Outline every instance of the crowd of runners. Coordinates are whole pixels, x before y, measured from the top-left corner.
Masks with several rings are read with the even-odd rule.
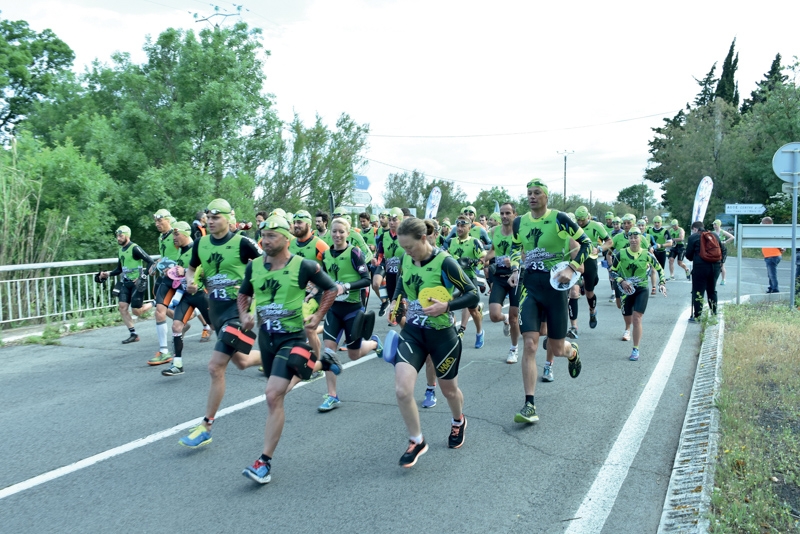
[[[428,449],[417,407],[435,407],[437,384],[452,414],[448,446],[457,450],[464,444],[467,422],[457,376],[463,347],[474,324],[476,350],[485,347],[483,300],[487,301],[489,322],[500,324],[511,345],[500,351],[508,364],[521,364],[523,399],[514,421],[525,425],[539,421],[534,397],[539,374],[535,356],[541,339],[546,355],[540,380],[553,382],[555,357],[565,357],[570,378],[581,375],[578,323],[579,303],[585,296],[591,329],[598,326],[599,269],[609,272],[609,299],[621,312],[621,318],[603,318],[605,328],[620,328],[622,341],[632,341],[630,361],[639,360],[644,316],[650,298],[667,295],[666,282],[674,279],[676,262],[688,280],[692,273],[685,261],[687,234],[675,220],[637,218],[632,214],[593,217],[585,206],[569,214],[548,207],[548,186],[536,178],[527,184],[527,208],[518,214],[514,203],[500,204],[498,213],[478,217],[474,206],[466,206],[454,221],[416,218],[400,207],[353,215],[340,207],[332,212],[258,212],[254,226],[238,223],[228,201],[215,198],[191,223],[175,220],[166,208],[153,214],[159,245],[157,261],[130,240],[131,229],[124,225],[115,230],[120,256],[116,270],[97,273],[98,282],[117,276],[114,290],[129,335],[122,343],[135,343],[140,339],[131,314],[140,315],[154,306],[159,349],[146,363],[153,366],[169,365],[160,372],[166,378],[184,374],[184,336],[195,316],[202,323],[201,343],[214,343],[208,369],[211,379],[202,423],[178,441],[185,447],[196,448],[211,444],[213,424],[225,392],[225,371],[230,362],[239,368],[258,367],[267,378],[266,395],[268,409],[262,453],[242,474],[261,484],[270,482],[273,457],[285,424],[284,397],[298,382],[325,377],[327,389],[318,410],[327,413],[341,405],[336,386],[343,370],[340,353],[352,361],[374,353],[394,366],[397,404],[408,434],[408,445],[398,464],[411,468]],[[424,366],[427,387],[419,405],[414,396],[414,386]],[[386,321],[390,331],[383,340],[373,333],[378,320]],[[730,242],[734,237],[715,226],[715,233]],[[154,280],[152,295],[146,290],[148,276]]]

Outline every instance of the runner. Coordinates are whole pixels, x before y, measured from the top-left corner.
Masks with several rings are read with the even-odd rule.
[[[402,467],[412,467],[429,448],[422,434],[418,409],[414,400],[414,386],[419,372],[428,357],[434,362],[442,391],[448,403],[452,417],[448,447],[459,448],[463,445],[467,421],[463,413],[463,395],[458,386],[457,376],[461,353],[461,341],[455,330],[452,312],[476,305],[479,299],[475,288],[453,258],[441,250],[431,246],[426,237],[434,233],[433,221],[409,218],[398,227],[398,237],[405,254],[393,300],[407,299],[409,306],[407,320],[400,334],[396,352],[388,353],[383,357],[394,363],[396,394],[399,408],[409,435],[409,444],[399,463]],[[453,300],[452,295],[456,288],[461,294]],[[426,292],[435,294],[427,299]],[[385,346],[384,350],[391,350],[391,346]]]
[[[376,243],[377,257],[378,262],[382,267],[385,274],[386,292],[388,296],[394,295],[397,282],[397,278],[402,257],[404,253],[398,242],[397,231],[403,219],[402,209],[395,207],[390,210],[388,219],[389,223],[389,227],[388,231],[384,232],[381,239]],[[382,302],[378,316],[383,316],[389,304],[389,298]],[[397,326],[396,321],[392,321],[390,316],[389,326]],[[373,285],[375,285],[375,279],[373,279]]]
[[[335,218],[331,224],[334,246],[325,252],[323,259],[323,270],[336,282],[337,298],[325,317],[323,337],[326,352],[336,352],[341,335],[344,334],[349,360],[357,360],[373,351],[380,351],[380,344],[377,336],[372,336],[372,327],[374,323],[374,312],[365,313],[363,290],[369,287],[370,280],[369,273],[360,250],[346,242],[350,232],[350,226],[344,218]],[[330,411],[341,405],[337,392],[337,382],[335,373],[326,373],[327,393],[317,411],[322,412]],[[371,322],[371,326],[361,326],[367,321]],[[370,340],[362,342],[362,338]]]
[[[613,224],[613,220],[615,216],[613,211],[608,211],[605,215],[605,226],[606,232],[610,235],[611,233],[614,229]]]
[[[713,221],[713,231],[718,237],[722,246],[725,250],[723,257],[721,268],[721,281],[720,285],[726,285],[726,275],[725,262],[727,258],[727,248],[728,244],[733,244],[735,241],[735,237],[730,233],[721,228],[721,220],[718,219]]]
[[[335,300],[337,292],[335,283],[322,272],[318,263],[290,253],[289,244],[291,237],[288,222],[279,217],[271,216],[262,225],[262,238],[265,254],[263,259],[257,259],[247,265],[237,300],[239,319],[244,329],[249,330],[258,325],[258,341],[264,372],[267,378],[266,399],[269,410],[265,426],[264,446],[261,455],[252,465],[245,468],[241,474],[262,485],[271,481],[271,461],[281,436],[285,420],[284,400],[287,393],[302,379],[308,379],[313,371],[324,370],[338,374],[343,370],[334,353],[326,351],[319,361],[305,342],[306,337],[316,336],[316,329]],[[306,286],[312,284],[322,292],[318,310],[307,318],[303,318],[302,306],[306,296]],[[257,318],[250,312],[254,304]]]
[[[611,273],[623,293],[622,302],[622,311],[626,326],[626,331],[630,330],[632,323],[633,335],[633,347],[629,360],[636,361],[640,358],[639,347],[643,333],[642,318],[647,306],[649,296],[648,289],[648,271],[652,269],[658,273],[660,290],[666,298],[667,293],[664,274],[663,270],[655,257],[641,246],[642,236],[641,230],[637,227],[632,227],[628,234],[629,246],[614,251]]]
[[[239,286],[242,282],[249,261],[261,257],[261,252],[251,240],[229,231],[230,204],[225,199],[215,199],[207,207],[209,235],[203,237],[192,245],[192,253],[186,274],[188,294],[195,294],[199,288],[194,279],[196,269],[202,266],[205,286],[208,291],[210,319],[218,337],[208,367],[211,380],[205,416],[202,423],[196,427],[186,436],[179,440],[180,444],[190,448],[195,448],[211,443],[211,428],[225,392],[225,371],[230,361],[240,369],[258,365],[261,360],[260,352],[252,350],[251,332],[240,324],[236,302]]]
[[[613,252],[620,250],[628,246],[628,233],[634,227],[635,217],[633,214],[625,214],[621,219],[621,229],[612,234]],[[614,293],[613,298],[610,302],[615,302],[618,309],[621,309],[622,303],[622,292],[609,271],[609,280],[610,279]],[[627,327],[623,334],[622,339],[626,341],[630,340],[630,331]],[[609,270],[613,262],[613,255],[609,265]],[[615,226],[617,221],[615,217]]]
[[[195,219],[192,224],[192,232],[191,237],[194,242],[207,233],[206,224],[207,220],[205,212],[201,210],[195,213]]]
[[[168,308],[176,291],[172,286],[172,281],[166,277],[166,270],[173,266],[180,255],[180,251],[174,244],[172,227],[170,222],[171,214],[167,209],[160,209],[153,216],[155,226],[159,233],[158,241],[159,253],[161,257],[157,263],[151,268],[150,274],[156,276],[156,281],[153,290],[155,297],[156,308],[155,313],[156,328],[159,345],[159,350],[147,361],[148,365],[155,366],[171,362],[173,358],[169,351],[167,318],[173,316],[173,311]]]
[[[317,236],[324,241],[328,236],[329,238],[328,231],[329,215],[325,212],[321,211],[318,211],[315,216],[315,224]]]
[[[374,255],[375,251],[375,232],[374,232],[371,224],[370,215],[365,212],[359,213],[359,221],[362,238],[369,249]]]
[[[477,270],[482,268],[481,261],[486,254],[480,241],[473,237],[469,236],[469,228],[470,222],[467,216],[462,214],[458,218],[456,222],[456,237],[450,241],[448,251],[452,257],[456,260],[469,278],[472,285],[478,287]],[[463,338],[470,316],[472,317],[476,327],[476,334],[475,349],[483,348],[484,342],[484,332],[482,328],[482,304],[480,300],[475,307],[465,308],[462,313],[461,325],[458,329],[459,336]]]
[[[190,294],[186,292],[185,268],[189,266],[192,252],[191,228],[187,222],[180,221],[175,223],[173,230],[173,242],[179,253],[175,267],[169,269],[166,273],[166,277],[174,291],[168,306],[169,310],[174,310],[172,326],[172,336],[174,348],[174,356],[171,367],[161,372],[162,376],[176,376],[184,373],[182,360],[183,340],[185,329],[197,310],[207,323],[210,322],[208,312],[208,302],[203,291],[199,291],[194,294]],[[207,336],[210,340],[210,328]],[[205,337],[205,328],[203,333]]]
[[[487,249],[491,242],[486,229],[475,221],[476,211],[474,206],[469,205],[462,209],[461,215],[466,215],[471,224],[469,231],[469,235],[479,240]],[[449,243],[456,235],[456,229],[454,226],[446,238],[444,243],[445,249],[449,248]]]
[[[519,324],[519,301],[517,289],[509,285],[508,280],[512,273],[510,259],[513,235],[513,222],[516,217],[516,209],[512,203],[508,202],[500,206],[501,224],[495,227],[491,235],[492,246],[485,259],[489,266],[489,278],[492,282],[489,301],[490,320],[495,323],[502,322],[504,335],[511,338],[511,346],[505,362],[512,364],[518,362],[518,343],[520,335]],[[502,307],[507,296],[509,300],[509,315],[502,314]]]
[[[348,243],[359,248],[362,252],[366,263],[371,262],[374,257],[374,255],[365,242],[364,239],[359,231],[351,226],[350,233],[348,237]],[[333,212],[333,218],[342,217],[352,225],[352,222],[349,213],[344,208],[340,207]],[[326,243],[331,247],[333,242],[330,233],[326,234],[330,237],[330,241],[326,239]]]
[[[668,280],[674,281],[674,266],[676,257],[678,265],[685,270],[687,280],[691,280],[691,276],[689,268],[683,262],[685,255],[685,245],[686,241],[684,228],[679,227],[678,219],[673,219],[671,222],[672,247],[669,254],[669,264],[670,276]]]
[[[515,422],[530,423],[538,421],[534,396],[537,374],[535,355],[542,324],[547,323],[548,341],[547,349],[548,355],[568,357],[569,376],[575,378],[580,375],[581,367],[577,344],[565,341],[567,326],[567,292],[555,290],[550,282],[552,268],[570,256],[569,239],[575,239],[580,246],[574,260],[570,261],[568,266],[557,274],[557,282],[568,283],[588,256],[591,243],[581,228],[567,217],[565,213],[548,209],[548,186],[539,179],[533,179],[527,185],[527,195],[530,212],[516,218],[513,224],[513,248],[511,264],[513,273],[509,278],[509,284],[514,287],[520,283],[520,260],[524,270],[520,298],[520,329],[524,340],[522,370],[525,399],[523,408],[514,417]]]
[[[576,221],[590,239],[592,243],[588,259],[584,263],[583,288],[589,308],[590,318],[589,325],[593,330],[597,325],[597,314],[596,303],[597,299],[594,290],[599,281],[597,261],[600,254],[605,255],[606,251],[612,248],[612,242],[604,225],[590,219],[589,212],[585,206],[580,206],[576,211]],[[577,308],[574,313],[577,317]]]
[[[149,272],[154,260],[140,247],[130,240],[131,231],[128,226],[122,225],[115,232],[116,239],[119,246],[117,267],[112,272],[104,271],[100,272],[100,279],[104,280],[112,276],[121,276],[114,288],[114,293],[118,294],[118,308],[124,323],[129,331],[129,337],[122,341],[122,344],[127,344],[141,340],[136,332],[130,309],[138,318],[152,307],[152,303],[143,303],[145,290],[137,291],[137,280],[141,285],[142,275]],[[143,284],[146,289],[146,281]]]
[[[656,244],[654,254],[663,270],[666,265],[667,249],[673,245],[670,230],[662,226],[662,216],[655,216],[653,220],[653,224],[649,231],[650,234],[655,238]]]
[[[657,245],[654,235],[648,232],[647,227],[647,222],[644,218],[637,221],[636,226],[641,231],[641,248],[652,254],[655,252]],[[653,269],[649,269],[648,274],[651,281],[651,291],[650,296],[655,296],[656,294],[658,282],[656,271]]]

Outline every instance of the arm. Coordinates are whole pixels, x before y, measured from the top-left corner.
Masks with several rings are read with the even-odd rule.
[[[309,282],[313,283],[321,293],[320,301],[318,310],[313,314],[305,319],[305,327],[308,332],[313,332],[316,336],[316,328],[323,319],[335,300],[338,294],[338,290],[336,284],[327,274],[323,273],[318,263],[312,260],[303,260],[298,279],[300,287],[306,287]]]
[[[469,279],[460,267],[455,259],[451,257],[446,257],[442,264],[442,273],[443,281],[453,285],[460,291],[460,295],[448,303],[445,311],[454,311],[466,308],[471,308],[477,306],[480,299],[477,289],[472,285]]]
[[[252,330],[255,326],[255,317],[250,311],[252,305],[254,292],[251,281],[252,275],[252,263],[248,263],[246,267],[243,281],[240,287],[237,299],[237,307],[241,324],[245,330]]]
[[[150,271],[151,268],[155,262],[142,248],[137,245],[134,248],[132,252],[132,256],[135,260],[139,260],[145,262],[144,272],[146,273]]]
[[[694,261],[695,253],[695,243],[699,243],[699,239],[695,239],[696,236],[699,236],[699,234],[692,234],[689,239],[686,247],[685,256],[689,261]]]
[[[352,248],[351,255],[351,262],[354,269],[358,272],[361,277],[359,280],[350,283],[350,290],[358,290],[369,287],[371,283],[370,274],[360,250],[354,247]]]
[[[196,270],[201,264],[198,251],[200,239],[197,239],[192,246],[192,252],[189,265],[186,271],[187,291],[190,294],[195,294],[199,288],[195,282],[194,283]]]

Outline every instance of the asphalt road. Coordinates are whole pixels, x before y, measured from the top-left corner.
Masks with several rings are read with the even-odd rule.
[[[651,298],[644,320],[640,362],[628,362],[631,344],[621,341],[623,319],[609,299],[608,282],[601,280],[598,294],[599,326],[589,330],[586,300],[581,301],[579,328],[583,373],[576,379],[569,378],[565,359],[556,359],[555,382],[537,384],[536,401],[541,420],[535,425],[516,425],[512,418],[524,401],[519,364],[504,363],[509,344],[500,325],[486,324],[486,346],[474,350],[474,325],[468,326],[459,375],[468,422],[465,445],[457,450],[447,449],[450,415],[440,391],[437,407],[421,411],[422,426],[431,450],[410,470],[396,465],[408,439],[394,399],[393,367],[371,356],[346,369],[339,379],[340,408],[324,415],[316,410],[326,390],[324,379],[305,384],[287,395],[285,429],[274,458],[272,483],[261,487],[240,474],[261,452],[266,405],[258,400],[266,381],[254,368],[240,371],[230,365],[223,408],[234,407],[215,422],[212,444],[194,452],[176,444],[191,421],[203,415],[209,382],[206,367],[212,347],[199,343],[198,323],[186,336],[184,376],[166,378],[145,362],[158,349],[153,321],[140,324],[141,343],[121,345],[128,332],[120,326],[63,337],[60,346],[13,346],[0,349],[0,429],[0,529],[4,532],[245,532],[249,531],[300,532],[566,532],[656,532],[695,370],[701,327],[690,324],[681,337],[670,339],[677,324],[680,333],[688,313],[690,284],[682,280],[668,283],[669,296]],[[744,260],[742,293],[762,293],[766,287],[766,271],[762,260]],[[675,352],[674,365],[661,366],[653,380],[664,379],[663,392],[646,387],[663,353]],[[732,257],[726,286],[719,287],[721,300],[734,297],[736,271]],[[636,419],[636,406],[642,394],[649,395],[652,418]],[[590,491],[599,473],[614,472],[620,487],[604,481]],[[781,287],[788,287],[788,260],[780,265]],[[416,397],[422,401],[425,377],[417,381]],[[375,330],[382,336],[389,328],[380,317]],[[629,466],[621,464],[619,451],[632,457]],[[598,488],[604,504],[592,507]],[[540,370],[545,358],[541,347],[537,356]],[[632,428],[644,438],[628,440]]]

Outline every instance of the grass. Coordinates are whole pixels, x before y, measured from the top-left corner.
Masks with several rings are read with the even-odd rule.
[[[45,328],[41,336],[29,336],[23,339],[21,343],[28,344],[53,345],[59,345],[61,344],[59,340],[61,336],[61,332],[60,327],[54,324],[48,324]]]
[[[798,358],[800,343],[800,314],[788,310],[785,305],[763,304],[725,307],[725,333],[723,353],[721,390],[717,403],[720,413],[720,438],[712,505],[710,533],[779,533],[800,532],[800,379]]]

